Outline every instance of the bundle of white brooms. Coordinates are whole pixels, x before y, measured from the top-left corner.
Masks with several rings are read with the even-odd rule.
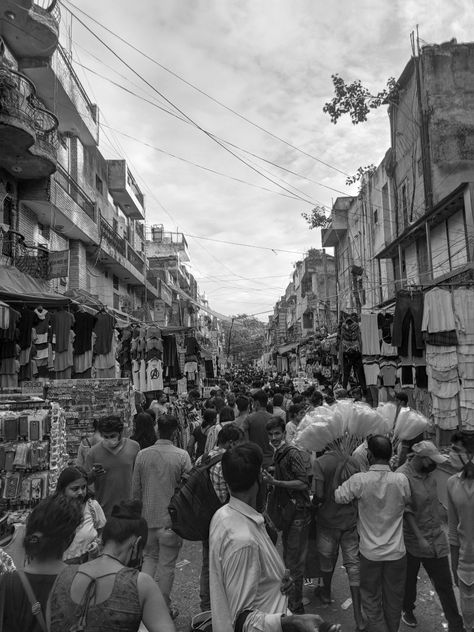
[[[296,444],[307,451],[321,452],[327,449],[335,450],[346,456],[351,455],[355,448],[363,442],[368,436],[378,434],[390,437],[395,448],[401,440],[411,440],[427,430],[430,425],[429,420],[418,412],[407,407],[399,407],[395,404],[390,402],[381,404],[375,409],[364,403],[347,399],[338,401],[331,406],[320,406],[309,412],[299,424],[296,439]]]

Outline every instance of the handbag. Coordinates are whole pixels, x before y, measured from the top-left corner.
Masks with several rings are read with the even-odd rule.
[[[17,572],[29,601],[30,602],[32,614],[35,616],[41,628],[42,632],[48,632],[48,627],[44,616],[42,610],[40,602],[38,601],[36,597],[29,581],[26,575],[23,571],[18,570]],[[49,599],[48,604],[49,606]]]

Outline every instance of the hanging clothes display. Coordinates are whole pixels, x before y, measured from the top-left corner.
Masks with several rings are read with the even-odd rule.
[[[424,347],[424,342],[422,332],[423,308],[423,292],[418,290],[401,290],[397,292],[392,335],[392,345],[398,347],[400,355],[406,356],[408,353],[408,339],[410,331],[412,332],[412,351],[413,355],[420,355]]]
[[[364,389],[366,388],[366,383],[362,360],[361,334],[357,314],[345,315],[340,326],[340,346],[342,357],[342,386],[346,389],[348,385],[351,372],[352,371],[360,386]]]
[[[116,325],[116,319],[104,310],[100,310],[96,316],[97,321],[94,328],[94,332],[97,336],[94,347],[95,354],[100,355],[105,355],[109,354],[111,349],[115,325]]]

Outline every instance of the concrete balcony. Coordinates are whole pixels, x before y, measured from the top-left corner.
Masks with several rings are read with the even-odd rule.
[[[47,63],[37,58],[20,59],[21,71],[32,80],[37,87],[38,94],[47,107],[55,112],[59,119],[59,131],[65,134],[69,133],[79,138],[84,145],[93,146],[98,143],[99,131],[99,114],[97,106],[91,102],[77,75],[69,58],[62,47],[58,47],[52,58],[51,63]]]
[[[131,219],[138,220],[145,220],[144,197],[128,168],[125,160],[107,160],[108,176],[108,188],[114,200],[120,207],[124,214]]]
[[[41,178],[49,175],[56,170],[57,138],[58,121],[54,114],[44,109],[37,98],[35,85],[26,77],[15,70],[2,66],[0,72],[0,166],[19,179]]]
[[[59,164],[58,170],[51,178],[35,181],[26,181],[19,187],[19,199],[26,204],[38,216],[38,221],[44,225],[53,227],[56,231],[60,232],[67,238],[81,241],[88,245],[99,245],[99,230],[97,222],[95,205],[81,188]]]
[[[130,285],[138,285],[142,286],[145,284],[144,267],[144,261],[133,249],[127,241],[118,235],[111,225],[102,217],[100,219],[100,248],[98,260],[113,274],[125,281]]]
[[[58,0],[0,0],[0,34],[17,59],[30,58],[50,59],[58,44],[59,34],[60,12]]]
[[[184,235],[178,232],[164,231],[163,225],[152,225],[151,230],[151,240],[149,239],[150,235],[147,236],[147,252],[150,257],[157,257],[179,253],[179,259],[183,262],[189,262],[190,260],[188,250],[188,245]]]

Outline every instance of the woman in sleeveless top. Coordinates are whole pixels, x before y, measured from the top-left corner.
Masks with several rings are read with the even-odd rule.
[[[50,632],[69,632],[73,630],[84,632],[137,632],[142,620],[149,632],[176,632],[159,588],[150,576],[138,571],[148,533],[146,521],[141,516],[141,502],[128,501],[114,507],[104,529],[102,537],[104,547],[102,555],[96,559],[79,566],[68,566],[58,577],[50,596]]]
[[[24,547],[26,558],[25,566],[0,576],[0,630],[7,632],[42,632],[46,630],[45,623],[49,593],[58,575],[66,566],[62,560],[63,554],[74,538],[75,531],[81,520],[81,512],[77,502],[71,501],[63,497],[52,496],[39,503],[29,515],[25,528]],[[35,606],[35,614],[32,610],[33,602]]]

